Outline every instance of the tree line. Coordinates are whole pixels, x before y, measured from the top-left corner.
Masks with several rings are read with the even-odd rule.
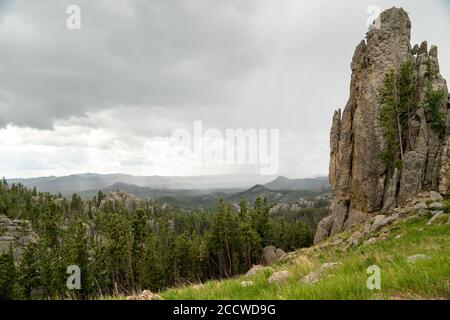
[[[201,282],[210,279],[228,278],[246,272],[252,265],[260,262],[262,247],[273,245],[287,251],[311,245],[313,238],[313,227],[298,217],[317,214],[315,209],[297,214],[290,212],[271,214],[269,200],[257,198],[252,207],[244,200],[240,202],[239,209],[221,199],[213,212],[204,211],[180,212],[160,205],[152,200],[130,212],[119,202],[109,205],[101,205],[105,196],[101,191],[95,198],[84,200],[74,193],[70,201],[54,195],[27,188],[19,184],[8,186],[7,181],[0,181],[0,213],[14,219],[25,219],[31,221],[34,230],[39,236],[38,241],[27,246],[19,260],[15,261],[13,251],[0,256],[0,299],[63,299],[67,298],[88,299],[113,295],[128,295],[145,289],[159,291],[168,287]],[[81,273],[81,288],[77,290],[68,290],[66,283],[68,276],[66,268],[71,265],[79,266]]]

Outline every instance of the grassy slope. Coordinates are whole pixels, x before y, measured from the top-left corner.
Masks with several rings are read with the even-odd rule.
[[[251,278],[245,276],[221,281],[210,281],[199,287],[189,286],[167,290],[161,294],[164,299],[450,299],[450,225],[445,225],[448,214],[429,227],[425,225],[429,217],[418,217],[399,222],[383,230],[388,236],[387,240],[368,245],[345,250],[338,246],[329,246],[323,245],[297,251],[289,255],[287,260],[279,263],[271,268],[266,268]],[[317,284],[302,285],[299,280],[308,273],[317,270],[324,262],[340,262],[339,266],[333,270],[327,271]],[[381,290],[368,290],[365,284],[369,275],[366,273],[367,267],[374,264],[381,268]],[[273,271],[287,270],[291,272],[290,278],[282,285],[268,284],[267,279]],[[407,257],[416,254],[426,254],[431,258],[410,264],[405,261]],[[255,281],[252,287],[241,287],[240,283],[246,280]],[[341,234],[340,237],[348,237],[348,234]],[[395,237],[401,235],[400,239]]]

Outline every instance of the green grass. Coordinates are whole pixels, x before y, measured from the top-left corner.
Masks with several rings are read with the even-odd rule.
[[[189,286],[170,289],[160,294],[165,299],[285,299],[450,299],[450,226],[445,224],[448,218],[447,214],[430,226],[425,225],[429,217],[412,218],[389,228],[388,239],[369,245],[346,250],[333,246],[302,249],[290,255],[287,261],[265,269],[252,277],[242,276],[227,280],[207,282],[200,287]],[[300,279],[310,272],[318,269],[324,262],[339,262],[340,266],[326,272],[317,284],[305,285],[300,283]],[[381,290],[369,290],[366,286],[367,276],[367,267],[374,264],[381,268]],[[275,271],[286,270],[291,272],[290,278],[281,285],[269,284],[266,279]],[[431,258],[411,264],[407,263],[406,258],[415,254],[425,254]],[[246,280],[255,281],[252,287],[241,287],[240,283]],[[400,239],[395,237],[401,235]]]

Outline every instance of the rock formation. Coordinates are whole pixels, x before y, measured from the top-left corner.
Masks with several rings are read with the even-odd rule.
[[[274,246],[266,246],[262,251],[261,255],[262,257],[262,264],[267,266],[273,264],[287,255],[283,250]]]
[[[126,209],[130,213],[139,208],[143,208],[150,204],[147,199],[141,199],[132,194],[121,191],[110,191],[106,196],[100,203],[100,208],[103,209],[108,206],[113,210],[120,206]]]
[[[429,49],[426,41],[412,48],[410,43],[411,23],[407,14],[402,8],[392,8],[381,13],[380,20],[380,28],[372,28],[356,48],[351,65],[352,72],[349,99],[342,113],[340,109],[335,112],[333,117],[330,138],[330,151],[329,178],[334,194],[330,210],[331,214],[320,222],[315,238],[316,243],[327,237],[364,221],[380,212],[385,213],[395,206],[400,205],[419,192],[427,190],[434,190],[450,195],[450,125],[448,107],[448,92],[446,82],[439,73],[437,46],[433,46]],[[401,166],[392,168],[381,160],[380,155],[386,142],[378,122],[381,105],[380,100],[380,92],[387,74],[392,70],[398,73],[402,65],[408,61],[412,64],[415,93],[415,113],[407,121],[408,125],[407,142],[403,150]],[[443,99],[439,103],[438,108],[445,122],[445,128],[437,129],[433,124],[433,116],[427,105],[427,92],[429,88],[442,92]]]
[[[8,254],[11,248],[14,254],[15,261],[19,261],[21,257],[26,246],[32,243],[37,243],[38,239],[38,235],[33,231],[31,226],[31,222],[27,220],[12,220],[4,215],[0,215],[0,254]]]

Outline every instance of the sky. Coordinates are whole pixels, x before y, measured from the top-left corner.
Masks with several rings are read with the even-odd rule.
[[[146,175],[194,175],[244,173],[260,173],[260,166],[194,163],[178,153],[174,160],[172,134],[176,129],[194,131],[194,121],[201,121],[205,129],[215,129],[224,132],[228,129],[279,129],[279,161],[277,174],[293,178],[327,175],[329,154],[329,132],[333,110],[345,106],[349,94],[350,64],[354,49],[367,32],[367,22],[374,11],[367,10],[372,4],[383,10],[393,6],[402,7],[409,12],[412,23],[412,45],[425,40],[438,46],[442,75],[450,80],[450,18],[450,2],[445,0],[420,1],[308,0],[198,0],[194,1],[176,0],[70,0],[12,1],[0,0],[0,175],[8,178],[74,174],[86,172]],[[80,29],[71,30],[67,26],[67,7],[73,4],[80,8]]]

